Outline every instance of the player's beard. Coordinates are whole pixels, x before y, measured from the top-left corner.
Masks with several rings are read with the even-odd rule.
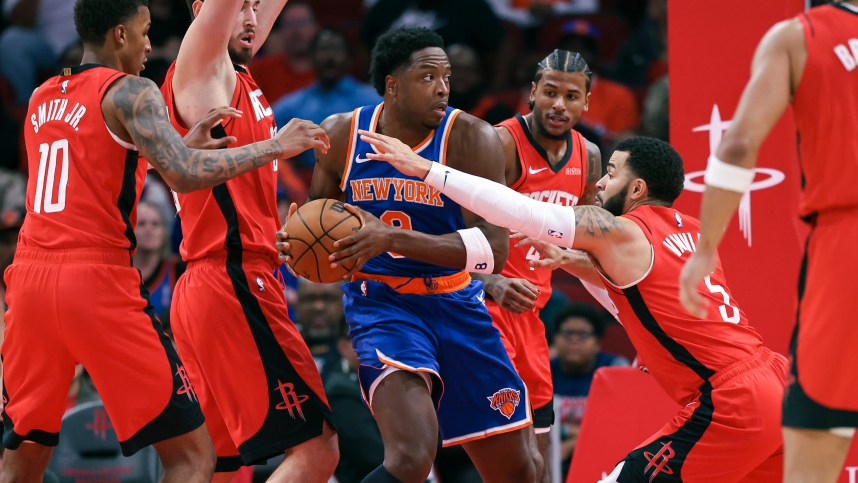
[[[252,51],[249,49],[245,49],[237,50],[230,46],[229,45],[228,50],[229,56],[232,63],[238,65],[245,66],[249,64],[252,58]]]
[[[615,216],[621,216],[623,213],[624,204],[628,191],[628,183],[621,191],[607,199],[603,200],[601,207]]]

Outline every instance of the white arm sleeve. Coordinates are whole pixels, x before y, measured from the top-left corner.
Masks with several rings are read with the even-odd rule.
[[[564,247],[571,247],[574,240],[575,228],[575,213],[573,208],[541,202],[529,198],[507,187],[489,180],[468,174],[438,163],[432,163],[432,167],[426,177],[425,182],[449,197],[463,207],[481,216],[487,221],[495,225],[509,228],[533,238]]]

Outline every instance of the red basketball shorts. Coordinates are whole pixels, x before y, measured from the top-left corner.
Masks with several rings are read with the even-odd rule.
[[[855,250],[855,243],[858,238],[858,210],[837,213],[822,213],[816,217],[809,235],[799,278],[799,301],[798,318],[791,345],[791,374],[784,405],[784,426],[814,429],[828,429],[838,427],[858,427],[858,384],[855,384],[854,371],[858,364],[858,353],[853,346],[858,339],[858,325],[854,322],[858,309],[858,297],[854,296],[855,277],[858,272],[858,254]]]
[[[494,301],[486,300],[486,306],[495,326],[501,334],[502,341],[515,368],[527,387],[534,410],[534,425],[538,433],[540,428],[549,428],[553,422],[553,385],[550,366],[549,353],[544,324],[539,317],[537,309],[518,314],[503,309]]]
[[[699,394],[659,431],[638,448],[629,454],[606,481],[697,482],[753,482],[766,483],[782,481],[783,449],[780,421],[782,400],[788,364],[786,358],[763,347],[751,358],[734,363],[713,376],[700,389]]]
[[[283,289],[273,274],[275,267],[268,259],[247,257],[246,253],[244,262],[225,258],[213,257],[191,262],[175,288],[171,316],[171,323],[179,351],[187,365],[189,376],[200,399],[207,426],[214,442],[218,458],[216,471],[233,471],[244,465],[263,461],[322,433],[324,420],[331,421],[330,410],[322,388],[322,382],[310,352],[293,322],[289,319]]]
[[[99,251],[93,250],[46,251],[18,248],[14,263],[5,272],[8,306],[4,343],[2,348],[5,409],[3,444],[14,450],[25,440],[55,447],[76,364],[83,363],[96,385],[124,454],[129,455],[148,445],[192,431],[203,424],[202,413],[178,356],[148,302],[139,271],[133,268],[128,250]]]

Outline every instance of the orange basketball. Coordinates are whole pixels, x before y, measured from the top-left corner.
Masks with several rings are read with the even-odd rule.
[[[343,202],[332,199],[317,199],[303,205],[286,220],[285,229],[290,247],[290,259],[289,264],[295,273],[309,280],[320,283],[331,283],[342,279],[344,275],[353,266],[340,265],[336,268],[331,268],[328,256],[335,251],[333,243],[360,230],[362,226],[360,218],[345,209]]]
[[[506,401],[501,405],[500,412],[505,416],[509,418],[514,412],[516,407],[514,403],[511,401]]]

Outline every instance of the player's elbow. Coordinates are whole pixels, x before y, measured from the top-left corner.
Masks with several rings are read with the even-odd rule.
[[[167,175],[162,174],[162,178],[171,190],[179,194],[185,194],[202,188],[199,183],[178,173],[173,172]]]
[[[746,159],[755,155],[760,144],[748,133],[736,130],[727,134],[720,143],[715,155],[724,162],[733,163],[739,163]]]

